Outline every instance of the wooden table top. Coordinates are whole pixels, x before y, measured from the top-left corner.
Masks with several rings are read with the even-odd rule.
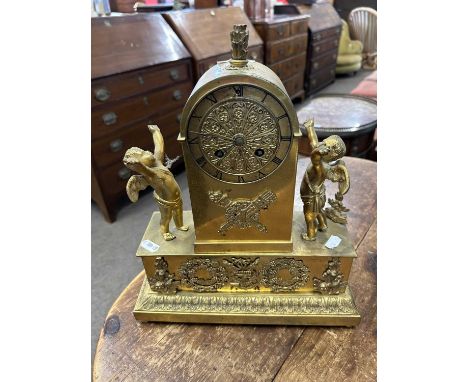
[[[221,325],[148,323],[137,322],[131,314],[145,273],[140,273],[121,294],[110,309],[98,341],[93,370],[93,381],[296,381],[376,381],[376,340],[377,336],[376,275],[377,254],[376,249],[376,162],[346,156],[345,161],[349,169],[352,187],[343,202],[352,210],[348,213],[348,228],[358,254],[350,274],[350,286],[362,317],[361,322],[356,328],[327,327],[279,326]],[[302,166],[298,166],[298,173],[302,174],[306,162],[302,160]],[[333,195],[334,191],[331,187],[326,194]]]
[[[306,101],[297,114],[301,126],[307,120],[313,117],[316,131],[319,138],[323,137],[327,137],[332,134],[337,134],[341,136],[352,136],[358,134],[362,134],[374,130],[377,125],[377,102],[370,98],[346,94],[323,94]]]

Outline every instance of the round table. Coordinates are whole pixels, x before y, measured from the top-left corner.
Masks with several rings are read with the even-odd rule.
[[[310,118],[314,118],[314,124],[317,135],[320,140],[334,134],[339,135],[344,141],[347,147],[347,155],[356,157],[369,158],[374,145],[374,132],[377,126],[377,105],[376,101],[370,98],[351,95],[325,94],[313,98],[297,112],[303,137],[300,141],[299,150],[301,154],[309,155],[311,151],[303,123]]]
[[[93,381],[273,381],[316,381],[321,380],[372,381],[376,379],[376,210],[376,163],[367,160],[345,157],[349,169],[352,186],[344,201],[350,209],[348,216],[348,229],[356,248],[358,257],[354,262],[350,277],[350,285],[358,308],[362,317],[361,322],[356,328],[328,327],[229,325],[146,323],[135,321],[132,312],[145,272],[140,273],[121,294],[110,309],[98,341],[93,370]],[[298,183],[310,159],[302,157],[298,165]],[[334,191],[331,186],[327,192],[331,197]]]

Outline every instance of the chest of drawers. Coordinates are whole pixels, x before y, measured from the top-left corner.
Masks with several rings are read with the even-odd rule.
[[[176,35],[160,15],[147,13],[117,17],[92,18],[92,62],[91,105],[92,197],[103,213],[107,221],[111,222],[115,220],[118,203],[126,194],[125,189],[126,183],[131,173],[122,163],[123,155],[128,148],[135,146],[151,150],[153,146],[151,135],[147,129],[147,124],[158,124],[165,139],[165,150],[170,159],[182,154],[181,148],[176,139],[179,131],[179,120],[182,109],[193,87],[192,69],[190,55]],[[181,159],[173,165],[175,169],[180,168],[183,162]]]
[[[269,18],[266,18],[253,21],[254,26],[264,42],[265,51],[264,58],[265,64],[269,67],[279,76],[292,99],[299,98],[304,99],[304,76],[305,72],[308,32],[308,15],[295,15],[291,16],[283,15],[275,15]]]
[[[317,0],[312,5],[300,4],[294,4],[282,6],[275,6],[275,14],[301,14],[309,16],[308,23],[308,41],[306,66],[304,82],[304,86],[307,97],[323,88],[335,80],[335,72],[339,41],[341,32],[341,20],[338,14],[330,3],[326,0]],[[303,3],[303,0],[294,0],[289,3]]]
[[[306,67],[305,90],[307,95],[311,95],[331,83],[335,80],[335,72],[339,41],[341,32],[341,20],[338,14],[330,3],[325,0],[318,0],[313,5],[297,5],[300,13],[309,15],[309,42]]]
[[[259,62],[263,63],[263,42],[250,21],[242,10],[238,7],[230,7],[226,8],[220,8],[173,11],[162,14],[166,20],[172,27],[192,55],[193,60],[194,74],[197,80],[211,67],[215,65],[217,61],[227,60],[231,58],[231,49],[230,34],[234,24],[246,24],[249,30],[249,43],[248,58],[253,59]]]

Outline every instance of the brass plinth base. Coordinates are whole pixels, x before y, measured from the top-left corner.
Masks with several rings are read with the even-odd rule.
[[[145,276],[133,313],[137,320],[142,321],[176,322],[193,323],[292,325],[349,326],[354,326],[360,323],[360,317],[348,286],[344,292],[338,295],[323,295],[316,293],[221,293],[198,293],[182,291],[172,295],[163,295],[152,292]]]

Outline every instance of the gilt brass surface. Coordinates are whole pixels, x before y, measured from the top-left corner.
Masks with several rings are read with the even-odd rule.
[[[288,325],[352,326],[359,324],[361,318],[348,287],[342,295],[324,295],[311,293],[291,294],[259,294],[205,293],[179,292],[175,295],[163,295],[152,292],[145,277],[133,313],[135,318],[140,321],[178,322],[195,323],[245,324]]]
[[[139,192],[145,189],[149,186],[153,188],[153,194],[155,201],[159,204],[161,215],[159,231],[163,238],[167,241],[173,240],[176,236],[169,231],[169,225],[172,219],[179,231],[186,231],[190,228],[183,223],[181,190],[172,173],[164,163],[166,160],[164,150],[164,141],[158,125],[148,125],[148,128],[152,135],[154,143],[154,154],[137,147],[133,147],[127,150],[123,159],[124,166],[140,174],[131,176],[127,183],[126,190],[129,197],[132,202],[137,202],[139,197]],[[172,163],[170,159],[168,162]]]
[[[298,138],[301,134],[293,105],[282,83],[275,73],[265,66],[252,60],[246,60],[248,35],[245,26],[236,25],[231,35],[233,56],[231,60],[220,62],[205,73],[197,83],[184,108],[182,115],[180,133],[178,139],[182,144],[193,213],[195,236],[194,249],[195,253],[242,251],[277,252],[290,252],[292,248],[292,217],[297,159]],[[214,204],[210,196],[214,193],[228,194],[235,208],[239,208],[243,201],[252,200],[267,192],[275,195],[275,201],[257,211],[257,207],[241,209],[245,218],[226,221],[227,209]],[[229,229],[221,229],[227,222]]]
[[[342,223],[346,223],[346,214],[347,210],[342,203],[343,195],[348,192],[350,185],[350,178],[345,163],[340,159],[345,155],[346,147],[342,139],[336,135],[332,135],[319,143],[314,127],[314,120],[309,120],[304,123],[308,136],[311,148],[311,161],[304,174],[300,189],[300,193],[303,204],[303,210],[305,219],[308,227],[301,237],[305,240],[315,240],[317,235],[318,230],[326,230],[328,226],[327,220],[327,216],[331,218],[334,222]],[[326,201],[326,192],[325,181],[327,180],[338,183],[338,191],[336,195],[336,200],[328,200],[331,206],[326,210],[324,209]]]
[[[301,233],[306,227],[301,211],[294,211],[293,239],[297,244],[291,253],[234,252],[194,254],[192,245],[194,238],[193,230],[180,233],[177,240],[168,242],[160,239],[156,229],[159,219],[159,213],[155,211],[141,241],[149,240],[160,246],[156,252],[152,252],[141,245],[135,254],[142,259],[148,280],[157,279],[161,285],[170,290],[172,281],[177,284],[173,286],[179,291],[202,292],[248,293],[297,292],[303,293],[320,292],[329,292],[328,287],[334,287],[342,282],[347,282],[353,260],[357,256],[345,226],[330,221],[328,232],[319,232],[315,241],[301,241]],[[342,241],[339,246],[333,249],[328,249],[325,244],[331,235],[340,237]],[[184,211],[184,221],[190,226],[193,222],[191,211]],[[330,261],[334,261],[337,266],[330,273]],[[323,281],[319,290],[315,283],[316,279]],[[152,288],[154,292],[167,293],[157,288]],[[340,277],[335,279],[334,274]]]

